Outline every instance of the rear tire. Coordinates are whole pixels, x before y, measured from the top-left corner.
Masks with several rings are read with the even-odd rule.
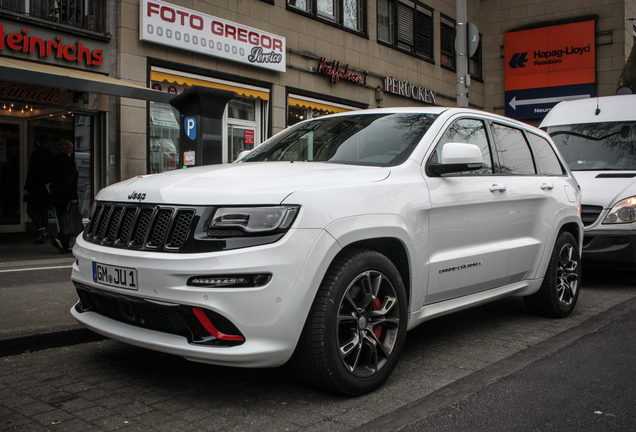
[[[407,303],[405,289],[399,273],[391,261],[380,253],[370,250],[357,250],[345,254],[334,261],[327,272],[318,291],[291,362],[292,368],[301,379],[313,386],[345,395],[360,395],[373,391],[385,382],[393,370],[403,349],[407,326]]]
[[[561,232],[558,237],[541,287],[537,293],[523,298],[527,307],[531,312],[551,317],[560,318],[568,316],[575,307],[579,294],[581,270],[578,244],[573,235],[568,232]]]

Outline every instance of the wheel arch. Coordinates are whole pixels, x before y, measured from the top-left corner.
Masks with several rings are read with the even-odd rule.
[[[387,257],[396,267],[402,279],[406,293],[408,305],[410,305],[411,299],[411,266],[406,247],[398,238],[390,237],[379,237],[359,240],[345,246],[334,258],[332,262],[336,260],[342,255],[356,249],[366,249],[375,251]]]
[[[567,232],[571,233],[578,242],[579,254],[583,253],[582,252],[582,246],[583,230],[580,225],[574,222],[568,222],[563,225],[558,232],[557,237],[563,232]]]
[[[555,222],[555,227],[559,225],[559,228],[552,231],[551,236],[546,241],[546,245],[534,277],[539,278],[543,278],[548,267],[553,250],[558,238],[562,232],[568,232],[574,236],[578,243],[579,256],[582,252],[583,228],[578,216],[570,216],[560,221],[560,223]],[[520,295],[527,295],[535,293],[538,288],[527,291],[525,291]]]

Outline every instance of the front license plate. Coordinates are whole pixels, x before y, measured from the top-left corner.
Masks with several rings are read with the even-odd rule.
[[[137,269],[133,268],[129,268],[103,264],[95,262],[92,263],[93,269],[93,278],[94,282],[116,287],[134,290],[138,289]]]

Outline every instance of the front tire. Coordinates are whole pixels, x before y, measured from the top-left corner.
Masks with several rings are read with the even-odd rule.
[[[541,287],[537,293],[524,297],[525,304],[531,312],[551,317],[560,318],[568,316],[574,308],[578,299],[581,271],[578,243],[572,234],[568,232],[561,232],[558,237]]]
[[[307,383],[320,388],[347,395],[360,395],[373,391],[385,382],[396,365],[404,345],[407,325],[407,303],[405,289],[399,273],[391,261],[380,253],[369,250],[357,250],[345,254],[334,261],[324,277],[309,314],[291,363],[296,374]]]

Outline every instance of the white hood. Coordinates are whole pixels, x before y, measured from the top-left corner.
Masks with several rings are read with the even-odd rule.
[[[581,187],[582,195],[582,204],[587,205],[595,205],[602,206],[606,209],[610,208],[617,202],[623,199],[636,195],[636,177],[629,178],[625,177],[596,178],[600,175],[622,175],[628,176],[634,172],[608,171],[575,171],[572,173]]]
[[[155,175],[139,176],[108,187],[100,191],[96,199],[102,201],[132,202],[140,198],[134,198],[133,194],[143,195],[143,203],[155,203],[201,205],[231,205],[278,204],[295,191],[346,184],[350,185],[381,181],[389,176],[390,168],[368,167],[311,162],[254,162],[238,164],[216,165],[184,169]]]

